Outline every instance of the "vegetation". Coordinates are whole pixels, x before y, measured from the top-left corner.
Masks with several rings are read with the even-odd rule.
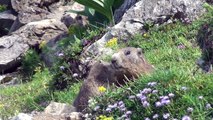
[[[2,12],[6,10],[7,8],[7,6],[5,5],[0,5],[0,12]]]
[[[189,24],[185,24],[179,22],[166,25],[162,25],[158,27],[149,27],[149,31],[142,35],[137,35],[127,42],[126,46],[142,47],[145,56],[148,61],[155,66],[156,71],[150,75],[142,76],[138,79],[120,88],[111,90],[107,89],[102,86],[98,89],[105,94],[91,99],[88,113],[88,117],[100,120],[107,120],[126,119],[130,118],[133,120],[148,119],[180,119],[187,120],[191,119],[200,120],[211,120],[213,117],[213,88],[212,73],[207,74],[197,66],[196,61],[205,55],[198,44],[202,39],[197,40],[197,35],[202,34],[199,29],[206,24],[213,26],[213,11],[212,6],[207,6],[208,12],[201,18]],[[17,86],[0,87],[0,118],[6,118],[20,112],[29,112],[33,110],[43,110],[46,105],[51,101],[65,102],[71,104],[78,92],[82,82],[73,82],[73,72],[68,61],[79,60],[78,56],[84,45],[87,45],[92,42],[91,39],[101,33],[102,29],[93,29],[89,27],[85,30],[78,32],[79,29],[72,27],[70,29],[70,37],[59,42],[59,51],[54,67],[49,69],[43,66],[35,52],[31,49],[25,57],[23,64],[23,68],[28,71],[29,71],[32,76],[29,81],[23,83]],[[56,87],[51,83],[57,81],[57,79],[67,82],[70,80],[72,84],[63,88],[63,90],[54,90],[49,88]],[[115,49],[121,45],[117,43],[117,39],[113,37],[105,46]],[[42,45],[41,48],[49,50]]]
[[[85,15],[92,19],[93,19],[98,16],[99,18],[97,19],[101,19],[104,20],[102,16],[100,16],[103,15],[114,25],[113,9],[117,8],[122,4],[123,0],[92,0],[88,1],[82,0],[74,0],[77,2],[85,6],[86,7],[84,11],[75,11],[71,10],[71,12],[75,12],[80,14]],[[100,15],[95,12],[101,13],[100,14],[102,15]]]

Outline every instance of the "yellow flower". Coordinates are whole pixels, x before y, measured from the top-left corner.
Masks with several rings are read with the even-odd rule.
[[[101,115],[95,119],[100,120],[113,120],[113,117],[108,117],[104,115]]]
[[[0,103],[0,108],[3,108],[4,106],[5,105]]]
[[[36,67],[34,71],[40,73],[41,71],[41,67],[39,66],[40,67]]]
[[[118,39],[114,37],[108,41],[105,45],[107,47],[113,47],[117,46],[117,43]]]
[[[41,42],[39,46],[40,49],[44,47],[46,47],[44,46],[48,43],[44,40],[42,41]]]
[[[106,90],[107,89],[103,86],[101,86],[97,89],[101,92],[105,92]]]
[[[143,37],[147,37],[147,34],[145,33],[144,32]]]

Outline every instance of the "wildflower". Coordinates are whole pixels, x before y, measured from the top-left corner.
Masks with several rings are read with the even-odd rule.
[[[206,106],[207,111],[208,110],[212,108],[211,105],[212,104],[207,103]]]
[[[153,119],[157,119],[159,116],[160,115],[157,114],[153,115]]]
[[[187,110],[187,112],[191,113],[192,111],[193,113],[193,108],[192,107],[188,107]]]
[[[145,33],[144,32],[143,37],[147,37],[147,34]]]
[[[94,109],[94,111],[98,111],[96,110],[100,109],[100,106],[96,106]]]
[[[169,100],[162,99],[161,102],[161,104],[166,105],[170,104],[171,101]]]
[[[117,41],[118,39],[114,37],[108,41],[105,45],[107,47],[112,47],[117,46]]]
[[[150,106],[149,102],[145,101],[143,102],[142,103],[144,108],[145,106],[145,108]]]
[[[132,95],[127,98],[131,99],[134,99],[135,97],[136,96]]]
[[[164,115],[163,113],[163,117],[164,119],[168,119],[170,116],[170,114],[169,113],[165,113]]]
[[[60,66],[60,69],[63,70],[66,68],[64,66]]]
[[[147,117],[143,120],[149,120],[151,119]]]
[[[164,100],[168,100],[170,98],[167,96],[162,96],[162,98],[160,99]]]
[[[162,103],[158,101],[158,102],[155,103],[156,108],[157,107],[161,107],[163,104]]]
[[[146,94],[151,93],[152,89],[150,88],[144,88],[142,92],[141,90],[141,94]]]
[[[157,94],[158,92],[158,90],[153,90],[152,92],[153,94]]]
[[[179,49],[185,49],[185,45],[181,44],[176,47]]]
[[[201,96],[197,97],[201,100],[203,99],[203,96]]]
[[[103,86],[99,86],[101,87],[98,87],[98,90],[101,92],[105,92],[106,90],[107,89]]]
[[[74,73],[72,77],[74,78],[79,76],[78,75],[77,73],[76,73]]]
[[[44,40],[43,39],[39,45],[39,47],[40,49],[44,47],[44,46],[48,43]]]
[[[0,104],[0,108],[4,107],[4,104]]]
[[[126,114],[127,115],[131,115],[133,113],[131,111],[127,111]]]
[[[153,87],[157,85],[157,82],[150,82],[149,81],[148,86]]]
[[[172,98],[175,96],[173,93],[169,93],[168,95],[171,99]]]
[[[188,116],[187,115],[183,116],[181,120],[190,120],[192,119]]]
[[[182,89],[180,90],[186,91],[188,88],[184,86],[180,88]]]
[[[119,106],[125,103],[123,101],[119,101],[118,104]]]
[[[63,53],[59,53],[58,56],[59,57],[61,57],[65,55]]]
[[[107,108],[106,110],[107,112],[111,112],[111,108]]]
[[[147,100],[147,97],[143,95],[141,95],[140,98],[141,101],[143,101]]]

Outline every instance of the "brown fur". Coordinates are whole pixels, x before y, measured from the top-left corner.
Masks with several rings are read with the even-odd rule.
[[[79,93],[77,97],[74,102],[74,106],[76,107],[77,111],[81,112],[87,107],[89,98],[100,94],[99,90],[98,92],[98,87],[103,86],[107,88],[107,86],[113,84],[113,83],[118,84],[116,83],[123,84],[124,82],[125,76],[130,79],[133,77],[136,78],[141,74],[145,74],[151,72],[153,69],[152,65],[148,64],[144,59],[144,57],[140,48],[126,47],[128,48],[125,48],[120,50],[112,56],[112,63],[100,62],[96,62],[92,67],[89,73],[88,78],[84,81]]]

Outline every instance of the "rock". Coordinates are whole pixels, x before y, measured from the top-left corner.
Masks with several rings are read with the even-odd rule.
[[[45,107],[44,113],[54,115],[59,115],[68,114],[72,112],[76,111],[74,107],[70,105],[68,105],[64,103],[51,102],[46,108]]]
[[[5,36],[0,38],[0,72],[3,73],[7,71],[8,70],[14,70],[20,64],[21,60],[21,59],[24,54],[29,48],[30,47],[35,47],[39,45],[42,41],[46,41],[47,44],[53,44],[57,42],[59,40],[67,35],[67,31],[68,31],[67,27],[62,23],[61,22],[54,19],[47,19],[45,20],[38,21],[36,22],[32,22],[27,24],[11,34],[10,36]]]
[[[44,112],[34,114],[33,116],[33,120],[82,120],[81,115],[82,117],[82,114],[77,112],[75,112],[74,113],[75,109],[73,106],[62,103],[52,102],[45,108]]]
[[[16,17],[12,11],[10,10],[6,10],[8,11],[1,12],[0,15],[0,36],[2,36],[8,34],[9,31],[16,18]]]
[[[115,9],[114,17],[115,23],[121,22],[119,21],[121,20],[124,13],[132,6],[136,3],[136,0],[125,0],[123,4],[116,10]]]
[[[11,119],[12,120],[32,120],[32,116],[29,115],[24,113],[19,113],[19,114]]]
[[[172,20],[172,18],[179,19],[183,22],[188,22],[192,21],[197,18],[205,12],[204,8],[202,6],[204,2],[203,0],[168,0],[141,0],[136,3],[136,4],[126,11],[122,18],[122,20],[108,31],[103,37],[93,44],[87,48],[83,54],[82,53],[83,58],[87,57],[91,54],[95,55],[97,58],[97,56],[106,55],[105,52],[102,55],[103,51],[110,51],[109,48],[105,48],[105,43],[109,40],[114,37],[116,37],[125,41],[129,39],[132,36],[139,33],[139,34],[143,34],[147,30],[143,27],[148,23],[157,24],[161,24],[165,23],[169,20]]]

